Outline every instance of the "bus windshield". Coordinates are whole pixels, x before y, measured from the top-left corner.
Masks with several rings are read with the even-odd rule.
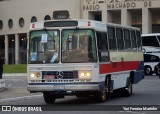
[[[61,42],[62,48],[61,53],[62,51],[62,63],[77,63],[92,62],[96,62],[97,60],[96,48],[95,33],[93,30],[89,29],[66,29],[62,30],[62,38]]]
[[[28,58],[29,56],[28,61],[28,63],[37,63],[35,64],[42,63],[58,63],[59,61],[59,36],[60,38],[59,30],[41,30],[37,31],[34,31],[30,32],[29,51]]]

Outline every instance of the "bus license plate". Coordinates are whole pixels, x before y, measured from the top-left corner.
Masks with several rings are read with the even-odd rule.
[[[44,79],[47,80],[51,80],[55,79],[55,75],[44,75]]]

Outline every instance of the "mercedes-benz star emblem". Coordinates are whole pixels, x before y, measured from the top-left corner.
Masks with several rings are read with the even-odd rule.
[[[56,76],[58,79],[62,79],[63,77],[63,72],[58,72],[57,71]]]

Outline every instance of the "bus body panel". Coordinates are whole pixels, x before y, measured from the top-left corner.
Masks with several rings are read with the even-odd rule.
[[[36,65],[28,65],[29,74],[33,72],[39,72],[42,76],[42,79],[38,80],[34,82],[30,81],[28,78],[29,82],[28,90],[33,91],[40,91],[41,89],[45,91],[60,91],[58,90],[67,91],[81,91],[83,90],[88,91],[95,90],[93,91],[98,91],[100,87],[99,87],[101,84],[102,83],[97,80],[99,80],[98,69],[98,65],[96,64],[82,64],[84,63],[79,64],[73,63],[74,64],[69,63],[71,64],[65,64],[45,65],[46,64],[39,66],[38,64]],[[78,79],[78,75],[76,73],[76,78],[71,77],[71,72],[74,72],[75,70],[78,74],[78,71],[91,71],[92,77],[91,79]],[[48,80],[43,81],[44,79],[43,77],[46,76],[50,76],[53,75],[55,79],[52,79],[52,81]],[[57,78],[59,74],[58,75],[59,71],[61,73],[63,73],[64,77],[60,78]],[[65,79],[69,77],[71,78],[67,79]],[[63,86],[60,86],[61,84]],[[44,72],[46,73],[41,73]],[[58,84],[59,86],[57,86]]]

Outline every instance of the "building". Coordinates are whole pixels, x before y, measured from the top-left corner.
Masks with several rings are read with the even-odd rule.
[[[72,18],[89,19],[101,21],[106,22],[116,23],[126,25],[133,26],[141,28],[142,33],[155,33],[160,32],[160,14],[159,16],[160,8],[160,0],[26,0],[1,0],[0,3],[0,52],[5,56],[6,60],[6,64],[23,64],[27,63],[27,57],[26,59],[27,50],[26,48],[27,38],[29,34],[29,26],[30,22],[54,19],[53,15],[55,11],[68,11],[71,19]]]
[[[80,0],[1,0],[0,3],[0,51],[6,59],[6,64],[26,64],[27,62],[27,55],[26,57],[27,51],[26,46],[29,29],[29,26],[31,22],[47,20],[53,19],[53,12],[57,10],[68,10],[70,14],[70,17],[79,18],[80,16]]]

